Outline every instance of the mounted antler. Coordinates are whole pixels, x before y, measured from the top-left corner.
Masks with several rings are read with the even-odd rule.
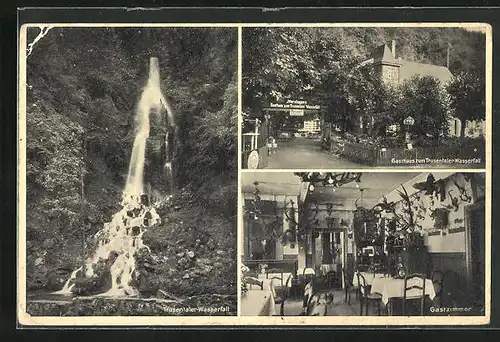
[[[454,183],[455,185],[458,189],[460,193],[460,200],[470,203],[470,202],[472,199],[472,197],[468,195],[466,189],[458,184],[456,180],[454,180]]]
[[[442,206],[449,210],[454,210],[454,212],[458,211],[459,207],[459,199],[458,197],[454,197],[451,193],[453,192],[453,190],[449,190],[448,193],[450,197],[451,200],[451,204],[444,206],[444,205]]]

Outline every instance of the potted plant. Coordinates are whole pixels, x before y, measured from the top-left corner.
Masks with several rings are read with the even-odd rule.
[[[246,275],[250,270],[248,267],[243,264],[241,266],[241,296],[243,297],[246,293],[248,290],[246,279]]]

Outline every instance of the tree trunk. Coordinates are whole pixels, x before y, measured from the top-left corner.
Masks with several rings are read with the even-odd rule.
[[[466,123],[467,121],[463,119],[461,119],[460,133],[460,137],[465,137],[465,133]]]

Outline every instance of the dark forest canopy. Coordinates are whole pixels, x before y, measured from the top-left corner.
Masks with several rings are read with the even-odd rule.
[[[447,66],[447,51],[449,46],[449,67],[452,74],[457,75],[464,72],[476,74],[484,74],[485,60],[485,33],[470,31],[460,28],[391,28],[348,27],[326,28],[285,28],[244,28],[243,33],[243,84],[245,111],[258,111],[262,104],[281,96],[305,98],[314,101],[322,101],[325,97],[332,97],[332,92],[340,93],[346,90],[347,78],[358,63],[368,59],[375,48],[386,43],[391,49],[391,41],[396,40],[396,57],[417,62]],[[328,94],[325,94],[325,88],[329,83]]]
[[[32,52],[27,58],[27,229],[29,245],[55,238],[68,245],[71,239],[95,233],[117,208],[125,181],[134,137],[136,105],[148,77],[150,56],[159,58],[161,84],[165,96],[171,101],[179,133],[177,185],[198,190],[201,195],[208,192],[216,197],[209,205],[220,205],[213,213],[229,216],[233,214],[231,207],[227,213],[227,202],[233,203],[235,212],[237,173],[236,141],[237,129],[237,31],[231,28],[71,28],[54,27],[34,45]],[[39,32],[38,28],[29,28],[27,42],[32,42]]]

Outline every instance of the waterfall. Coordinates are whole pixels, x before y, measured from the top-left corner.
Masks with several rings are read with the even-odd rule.
[[[146,147],[147,140],[149,136],[150,124],[150,113],[152,112],[157,114],[161,112],[163,108],[168,109],[169,105],[161,92],[158,59],[153,57],[150,60],[150,68],[148,80],[137,106],[136,119],[138,126],[129,166],[127,181],[124,192],[124,201],[128,197],[133,196],[137,196],[143,193],[144,181],[144,171]]]
[[[150,114],[160,116],[164,110],[167,110],[170,126],[173,126],[173,113],[167,101],[161,91],[158,59],[152,56],[150,63],[149,78],[138,103],[136,111],[136,120],[137,128],[131,156],[126,184],[123,193],[121,210],[114,214],[110,222],[104,224],[103,228],[94,237],[98,242],[97,249],[93,255],[87,259],[84,265],[72,272],[71,276],[65,284],[62,290],[55,292],[59,294],[69,294],[75,285],[74,281],[81,271],[80,277],[92,278],[95,274],[94,268],[99,262],[108,261],[111,255],[117,256],[110,267],[111,281],[111,289],[101,295],[110,296],[137,295],[138,291],[131,285],[135,269],[135,253],[143,248],[150,249],[143,242],[142,236],[149,226],[159,223],[160,219],[154,208],[144,188],[144,173],[146,154],[146,146],[150,131]],[[168,181],[171,185],[171,159],[167,157]],[[169,151],[168,134],[166,144],[167,151]],[[148,199],[144,200],[145,195]]]

